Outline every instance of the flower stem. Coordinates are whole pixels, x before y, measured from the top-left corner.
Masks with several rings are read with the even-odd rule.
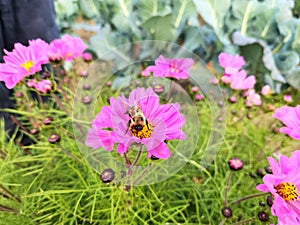
[[[245,200],[261,196],[267,195],[269,193],[257,193],[259,194],[254,194],[246,196],[242,198],[236,200],[230,203],[230,205],[234,205],[239,203]]]
[[[142,150],[143,146],[144,145],[140,144],[140,148],[136,158],[132,164],[131,167],[132,168],[136,165],[139,160],[142,153]]]
[[[126,162],[126,166],[130,166],[131,164],[131,162],[128,158],[125,152],[124,154],[123,154]]]
[[[152,164],[148,164],[148,166],[146,168],[138,178],[137,176],[137,179],[133,182],[133,186],[137,184],[139,182],[137,181],[141,181],[140,180],[148,171],[152,166]]]
[[[228,206],[228,193],[232,177],[233,173],[232,171],[231,171],[227,180],[225,188],[225,201],[224,202],[225,206]]]

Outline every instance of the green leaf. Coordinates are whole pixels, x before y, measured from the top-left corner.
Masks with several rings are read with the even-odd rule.
[[[133,5],[133,1],[129,0],[115,0],[115,5],[119,7],[116,7],[117,10],[114,14],[111,21],[118,30],[122,32],[129,32],[130,30],[130,18],[132,11]]]
[[[287,51],[283,52],[276,54],[275,59],[277,67],[282,71],[286,71],[291,69],[299,63],[299,58],[298,54],[294,51]]]
[[[292,46],[293,50],[297,51],[298,54],[300,54],[300,23],[297,27],[296,32],[295,30],[295,35],[294,40],[292,44]]]
[[[173,7],[174,23],[176,30],[177,36],[179,36],[183,30],[187,27],[187,20],[190,18],[196,18],[197,16],[197,10],[192,0],[187,0],[183,1],[179,0],[173,0]]]
[[[184,47],[192,51],[201,46],[204,48],[205,46],[205,38],[203,32],[202,33],[199,27],[196,27],[192,26],[194,27],[189,27],[185,30],[184,35],[184,42],[183,47]]]
[[[152,17],[143,24],[143,27],[149,30],[155,40],[170,41],[174,41],[175,37],[174,35],[175,33],[175,28],[172,14],[169,14],[163,17],[159,16]]]
[[[226,37],[223,30],[224,26],[224,19],[231,5],[231,0],[222,0],[221,4],[219,0],[204,0],[206,1],[198,0],[193,0],[198,12],[205,21],[208,24],[213,27],[214,30],[221,42],[226,45],[230,44],[229,41],[228,37]]]
[[[276,66],[274,57],[270,48],[263,40],[246,36],[244,36],[239,32],[235,32],[234,34],[233,32],[232,38],[233,44],[239,45],[240,46],[244,46],[252,44],[257,43],[263,47],[263,55],[262,60],[265,66],[271,73],[271,75],[272,79],[273,79],[280,82],[285,83],[285,80],[281,73]]]
[[[96,4],[95,6],[94,0],[79,0],[79,4],[80,8],[81,11],[83,16],[89,19],[93,19],[101,17],[100,16],[100,14],[98,10]]]
[[[112,86],[111,88],[114,90],[118,90],[116,89],[123,88],[129,86],[130,82],[132,78],[132,76],[120,76],[116,77],[113,81]]]
[[[298,66],[290,70],[285,73],[287,80],[288,83],[295,88],[300,89],[300,67]]]
[[[104,60],[115,60],[115,61],[119,60],[123,62],[129,62],[130,60],[123,52],[125,52],[130,50],[131,49],[126,49],[121,52],[116,49],[116,47],[123,44],[128,43],[128,39],[127,38],[120,35],[116,35],[116,34],[111,32],[111,28],[108,26],[106,26],[100,30],[96,35],[91,37],[90,41],[90,45],[89,47],[95,51],[99,58],[103,59]]]
[[[138,9],[137,10],[138,14],[142,24],[143,23],[150,19],[151,17],[158,16],[165,16],[171,13],[172,9],[171,11],[170,3],[169,1],[161,0],[150,0],[152,1],[146,0],[140,0],[138,4],[137,5]]]

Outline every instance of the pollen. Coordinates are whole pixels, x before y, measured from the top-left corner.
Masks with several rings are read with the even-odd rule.
[[[33,61],[30,60],[22,64],[21,65],[22,69],[23,68],[28,72],[30,72],[31,67],[34,65]]]
[[[296,201],[299,196],[299,194],[297,188],[295,184],[292,184],[288,182],[284,182],[279,184],[274,188],[277,190],[277,194],[279,194],[283,199],[288,201],[291,200]]]
[[[139,139],[145,138],[149,138],[151,135],[153,131],[153,125],[150,123],[148,123],[148,126],[146,125],[143,126],[142,130],[138,131],[137,131],[133,129],[131,130],[131,134],[136,137],[141,138]]]

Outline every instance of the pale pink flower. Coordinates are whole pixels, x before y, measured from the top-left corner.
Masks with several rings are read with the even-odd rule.
[[[179,111],[181,106],[177,103],[173,104],[160,104],[158,95],[150,88],[137,88],[132,91],[127,99],[124,95],[119,97],[110,99],[110,106],[104,106],[98,114],[92,123],[92,127],[88,132],[86,139],[85,144],[96,149],[101,147],[109,151],[113,151],[115,142],[117,145],[116,151],[120,154],[127,152],[128,148],[134,143],[140,143],[146,146],[148,153],[148,157],[154,156],[158,158],[167,159],[170,155],[170,151],[165,141],[166,140],[178,139],[182,140],[185,139],[185,135],[181,129],[185,122],[185,118]],[[144,125],[139,127],[138,131],[129,128],[130,125],[134,125],[130,116],[129,112],[138,110],[143,112],[145,118]]]
[[[38,83],[36,79],[29,79],[26,83],[26,85],[30,88],[34,88],[37,84]]]
[[[231,82],[231,76],[224,75],[221,79],[221,81],[225,84],[230,84]]]
[[[192,92],[197,93],[199,90],[200,89],[196,86],[193,86],[192,88]]]
[[[12,89],[17,83],[21,82],[24,78],[34,74],[42,70],[42,65],[49,62],[47,55],[47,43],[46,43],[40,39],[29,41],[30,45],[29,46],[25,46],[19,43],[16,43],[11,53],[4,49],[5,56],[3,58],[5,62],[0,64],[0,81],[4,82],[7,88]]]
[[[258,106],[262,104],[261,98],[259,94],[255,93],[255,90],[254,89],[250,89],[246,92],[245,93],[246,97],[246,101],[245,102],[246,106],[250,107],[254,106],[252,105]]]
[[[237,90],[245,90],[254,88],[254,86],[256,82],[255,76],[252,75],[247,77],[247,74],[245,70],[240,70],[231,76],[231,88]]]
[[[52,89],[52,82],[49,80],[42,80],[40,81],[33,87],[37,90],[42,93],[46,93]]]
[[[209,79],[209,83],[216,85],[219,83],[218,79],[214,77],[213,77]]]
[[[282,133],[289,135],[290,137],[295,139],[300,140],[300,105],[295,106],[297,107],[283,106],[275,110],[275,112],[273,115],[274,118],[278,119],[287,126],[284,127],[281,127],[279,131]]]
[[[82,55],[83,60],[87,61],[91,61],[93,57],[92,58],[92,54],[88,52],[84,52]]]
[[[195,99],[198,101],[200,101],[204,99],[204,96],[200,94],[196,94]]]
[[[291,154],[290,158],[283,155],[281,155],[278,162],[274,159],[268,156],[268,160],[272,169],[272,174],[268,174],[263,177],[264,184],[260,184],[256,187],[258,191],[266,192],[270,192],[273,196],[274,200],[272,205],[271,210],[273,216],[277,216],[279,220],[279,224],[288,224],[290,225],[295,224],[299,224],[300,220],[300,200],[299,196],[300,184],[300,150],[296,150]],[[297,221],[297,223],[285,223],[288,221]]]
[[[225,75],[231,76],[232,75],[239,71],[246,63],[243,57],[238,55],[234,56],[230,54],[223,52],[219,54],[218,58],[220,66],[224,68],[225,72],[224,76]]]
[[[152,71],[154,77],[161,77],[165,78],[166,77],[180,79],[187,79],[189,76],[189,70],[190,68],[194,63],[193,59],[189,58],[176,58],[172,59],[168,58],[164,58],[164,56],[160,55],[155,61],[155,65],[149,66],[144,70],[140,73],[144,76],[149,76]]]
[[[293,100],[291,95],[289,94],[285,94],[283,98],[284,100],[284,101],[288,102],[292,102]]]
[[[81,57],[84,51],[87,47],[83,41],[79,38],[77,37],[73,37],[67,34],[63,36],[61,37],[63,38],[53,40],[50,44],[50,50],[48,54],[51,61],[61,61],[59,60],[71,61],[75,58],[77,57]]]
[[[272,90],[270,86],[268,85],[266,85],[262,87],[261,94],[265,96],[271,95],[273,91]]]

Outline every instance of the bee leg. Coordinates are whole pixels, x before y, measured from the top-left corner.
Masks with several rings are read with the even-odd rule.
[[[128,131],[131,123],[131,120],[129,120],[127,126],[127,128],[125,133],[126,135]]]
[[[148,120],[146,120],[146,125],[148,129],[149,130],[150,130]]]

